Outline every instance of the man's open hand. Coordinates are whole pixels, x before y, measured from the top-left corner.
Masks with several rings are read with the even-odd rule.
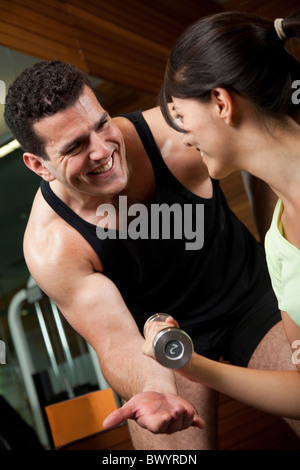
[[[205,425],[204,421],[199,417],[193,405],[185,399],[175,394],[166,394],[155,392],[141,392],[133,397],[119,409],[110,414],[104,421],[103,425],[105,429],[111,428],[116,426],[128,419],[133,419],[143,428],[145,428],[156,434],[161,433],[170,434],[187,428],[191,426],[197,427],[203,429]]]

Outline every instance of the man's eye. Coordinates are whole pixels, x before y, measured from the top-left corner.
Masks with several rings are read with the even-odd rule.
[[[83,145],[82,143],[78,143],[74,144],[67,152],[67,155],[74,155],[78,153],[81,149]]]

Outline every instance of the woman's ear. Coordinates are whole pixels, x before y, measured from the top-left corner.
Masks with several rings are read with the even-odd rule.
[[[55,179],[47,168],[45,162],[45,160],[41,157],[31,153],[27,152],[23,154],[23,160],[25,164],[30,170],[34,172],[45,180],[49,182],[54,180]]]
[[[216,111],[218,116],[224,120],[228,125],[232,125],[233,121],[233,100],[231,95],[226,89],[222,88],[217,88],[211,91],[211,99],[215,106]]]

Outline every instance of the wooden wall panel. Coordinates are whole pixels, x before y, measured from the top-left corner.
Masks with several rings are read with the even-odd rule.
[[[284,1],[280,0],[243,0],[245,1],[237,0],[228,0],[224,5],[224,10],[232,10],[245,11],[249,12],[272,19],[279,17],[284,17],[300,7],[299,0],[288,0]]]
[[[145,37],[155,42],[169,46],[176,40],[179,31],[198,17],[222,10],[223,9],[212,0],[199,1],[191,0],[151,0],[112,0],[108,1],[96,0],[69,0],[68,4],[79,9],[83,12],[87,12],[120,27],[137,34],[141,37]]]
[[[82,57],[74,30],[69,21],[69,15],[66,10],[64,2],[57,2],[49,1],[46,6],[36,0],[27,0],[25,3],[20,0],[0,0],[1,15],[0,18],[0,44],[11,48],[23,53],[34,56],[40,59],[44,59],[49,60],[57,58],[70,62],[80,67],[88,73],[88,69]]]
[[[203,2],[172,0],[59,0],[0,0],[1,15],[0,22],[0,44],[40,59],[60,59],[77,65],[85,72],[148,92],[156,93],[159,89],[170,48],[183,29],[198,17],[221,10],[220,6],[210,0]]]
[[[299,0],[229,0],[221,5],[211,0],[199,1],[191,0],[96,0],[16,0],[0,0],[1,15],[0,20],[0,44],[40,59],[59,59],[75,64],[88,73],[125,85],[131,86],[139,90],[156,94],[160,86],[170,49],[181,32],[198,17],[224,10],[244,10],[270,17],[285,16],[299,6]]]

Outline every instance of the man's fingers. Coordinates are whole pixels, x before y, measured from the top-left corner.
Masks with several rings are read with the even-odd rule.
[[[120,408],[111,413],[103,422],[103,427],[107,429],[115,427],[121,424],[128,419],[135,419],[140,426],[154,433],[173,433],[191,426],[197,427],[203,429],[205,425],[204,421],[198,416],[192,408],[181,403],[178,403],[178,399],[182,401],[179,396],[168,395],[164,396],[155,392],[144,392],[131,399]]]
[[[111,413],[103,422],[103,427],[106,429],[112,428],[121,424],[128,419],[134,418],[134,414],[129,404],[125,402],[125,405]]]
[[[197,427],[201,429],[203,429],[205,426],[205,421],[197,415],[195,415],[193,421],[192,425],[193,427]]]

